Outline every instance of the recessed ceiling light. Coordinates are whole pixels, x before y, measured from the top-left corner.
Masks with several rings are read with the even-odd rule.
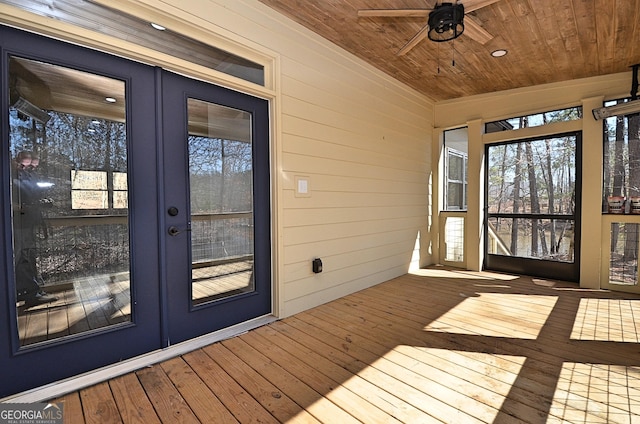
[[[499,49],[491,52],[491,56],[496,57],[500,57],[505,56],[508,52],[507,50],[503,49]]]
[[[116,101],[116,99],[112,97],[106,97],[105,100],[106,102],[111,103],[115,103]]]
[[[155,29],[161,31],[163,31],[167,29],[163,26],[155,23],[151,23],[151,26]]]

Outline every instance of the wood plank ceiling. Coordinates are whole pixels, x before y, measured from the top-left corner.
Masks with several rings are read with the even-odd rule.
[[[405,55],[396,54],[426,23],[425,17],[358,17],[358,9],[432,8],[437,0],[325,0],[312,2],[297,0],[258,0],[434,100],[438,101],[516,88],[629,71],[631,66],[640,62],[640,0],[501,0],[468,13],[464,18],[473,20],[494,37],[483,45],[464,34],[453,42],[435,43],[425,38]],[[494,58],[489,54],[496,49],[508,50],[506,57]],[[465,4],[475,4],[478,0],[458,0]]]

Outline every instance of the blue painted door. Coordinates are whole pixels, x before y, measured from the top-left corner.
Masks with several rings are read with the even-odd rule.
[[[175,343],[271,313],[270,203],[268,101],[167,72],[162,72],[164,154],[163,171],[164,215],[168,326],[169,343]]]
[[[157,163],[148,157],[155,157],[157,149],[155,117],[156,88],[153,68],[79,47],[5,27],[0,27],[2,126],[2,234],[4,247],[0,262],[2,274],[0,344],[0,397],[38,386],[157,349],[161,347],[159,265]]]
[[[2,211],[1,232],[5,248],[0,258],[0,270],[3,282],[0,291],[0,398],[108,365],[269,313],[271,309],[269,137],[267,101],[173,74],[163,70],[25,32],[0,26],[1,72]]]

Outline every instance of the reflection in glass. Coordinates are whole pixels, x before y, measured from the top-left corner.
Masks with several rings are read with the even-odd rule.
[[[189,125],[188,147],[189,151],[192,265],[192,300],[195,305],[254,290],[253,265],[253,187],[251,115],[246,112],[189,98],[188,103]]]
[[[14,271],[19,339],[22,346],[81,333],[131,321],[129,269],[129,240],[126,179],[127,167],[126,133],[124,101],[125,82],[59,66],[11,56],[9,63],[10,106],[9,113],[9,153],[12,159],[12,210]],[[116,103],[104,102],[106,96],[116,98]]]

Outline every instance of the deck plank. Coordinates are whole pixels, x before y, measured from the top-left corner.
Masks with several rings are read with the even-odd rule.
[[[185,360],[238,421],[244,423],[250,422],[271,423],[279,422],[255,399],[236,381],[206,353],[201,349],[182,356]]]
[[[117,424],[123,422],[118,409],[114,398],[107,382],[103,382],[80,391],[80,396],[85,422],[88,424]]]
[[[190,409],[185,400],[180,394],[160,365],[156,365],[136,371],[136,373],[159,418],[162,422],[183,423],[198,423],[199,421],[194,412]]]
[[[122,418],[125,423],[153,424],[161,422],[137,377],[133,372],[110,380],[109,384],[119,411]]]
[[[507,395],[506,389],[511,388],[522,365],[521,361],[513,360],[506,355],[490,355],[485,353],[490,347],[485,345],[476,348],[479,352],[469,352],[450,350],[445,352],[441,349],[430,347],[427,342],[432,338],[441,338],[440,334],[425,334],[424,330],[419,328],[412,328],[412,322],[396,310],[396,315],[382,315],[383,311],[379,312],[380,316],[376,319],[374,315],[370,316],[371,321],[380,323],[385,322],[390,326],[389,330],[402,335],[406,343],[397,345],[394,350],[436,368],[434,372],[441,372],[449,373],[453,366],[461,373],[456,373],[477,384],[481,387],[487,387],[501,395]],[[534,394],[542,390],[545,386],[538,382],[528,380],[523,383],[530,389],[530,393]],[[529,401],[532,406],[539,405],[542,399],[535,397]],[[550,379],[546,384],[553,383]]]
[[[335,351],[332,347],[282,322],[278,322],[254,331],[256,337],[261,337],[265,345],[271,348],[282,348],[288,355],[277,354],[269,355],[274,360],[279,360],[288,362],[299,361],[304,363],[309,367],[330,377],[336,384],[340,384],[402,422],[426,422],[424,413],[397,396],[390,390],[347,370],[345,364],[355,361],[346,354],[340,358],[340,352]],[[342,363],[341,358],[348,358]]]
[[[310,392],[310,389],[297,380],[288,375],[283,370],[275,368],[268,358],[253,350],[245,343],[239,339],[210,346],[203,350],[211,357],[239,383],[244,387],[251,396],[255,399],[279,421],[284,422],[291,420],[303,423],[320,423],[302,405],[299,399]],[[319,393],[314,393],[311,397],[315,402],[319,397]]]
[[[63,424],[67,424],[84,423],[85,421],[82,407],[82,403],[80,399],[79,392],[72,392],[56,399],[52,400],[53,403],[63,403]]]
[[[465,423],[484,422],[496,413],[489,408],[484,408],[481,404],[473,402],[463,396],[452,398],[448,396],[442,397],[429,379],[413,372],[396,363],[385,358],[390,349],[388,345],[383,344],[389,340],[380,340],[381,334],[374,338],[358,335],[357,330],[358,321],[366,319],[361,315],[354,316],[356,322],[352,324],[332,316],[332,311],[326,313],[316,309],[299,314],[299,318],[307,323],[307,330],[328,341],[336,348],[341,348],[350,355],[367,364],[366,368],[359,370],[360,376],[374,368],[390,378],[384,385],[401,394],[416,407],[422,407],[425,412],[444,422],[450,419]],[[450,392],[449,388],[441,386],[446,391]]]
[[[337,381],[322,373],[315,367],[303,362],[272,342],[259,336],[255,332],[251,332],[242,340],[248,345],[252,346],[255,350],[264,354],[259,360],[265,360],[277,363],[276,374],[281,369],[289,373],[302,381],[318,393],[323,393],[325,398],[344,410],[350,410],[356,419],[365,422],[388,423],[399,423],[395,418],[364,398],[349,390]],[[249,350],[238,341],[236,348],[240,356]],[[329,416],[346,423],[346,419],[330,412]],[[316,407],[318,401],[312,406]],[[349,378],[354,378],[353,373]],[[231,344],[231,340],[225,343]]]
[[[180,357],[171,359],[160,364],[160,365],[201,422],[213,422],[223,424],[230,424],[238,422],[228,410],[212,392],[189,365]]]

